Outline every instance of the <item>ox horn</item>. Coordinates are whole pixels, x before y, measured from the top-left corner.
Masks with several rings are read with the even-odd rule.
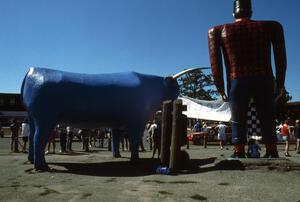
[[[176,79],[180,77],[185,74],[199,70],[208,69],[210,69],[210,67],[198,67],[194,68],[190,68],[182,71],[172,76],[173,79]]]

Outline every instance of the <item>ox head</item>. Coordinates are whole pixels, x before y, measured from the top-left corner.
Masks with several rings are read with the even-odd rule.
[[[175,79],[171,76],[169,76],[164,78],[164,85],[166,88],[166,96],[164,100],[173,100],[177,98],[179,94],[179,86],[176,79]]]
[[[200,70],[207,69],[211,69],[208,67],[196,67],[198,68],[193,68],[187,69],[176,74],[172,76],[165,77],[164,80],[165,85],[167,89],[167,95],[165,99],[166,100],[171,99],[169,100],[173,100],[176,99],[179,95],[179,86],[177,82],[177,79],[183,75],[189,73]]]

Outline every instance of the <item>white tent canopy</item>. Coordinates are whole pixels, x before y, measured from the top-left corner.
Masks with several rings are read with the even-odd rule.
[[[179,99],[181,99],[183,103],[183,105],[187,105],[187,111],[183,112],[183,114],[187,115],[188,118],[191,118],[209,120],[220,121],[229,122],[231,117],[231,113],[229,105],[229,103],[224,101],[220,100],[211,101],[199,100],[184,96],[185,97],[179,97]]]

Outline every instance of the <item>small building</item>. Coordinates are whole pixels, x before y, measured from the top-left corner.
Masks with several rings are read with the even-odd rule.
[[[0,93],[0,121],[2,124],[2,126],[8,125],[10,121],[15,118],[19,120],[24,120],[27,116],[27,112],[26,112],[21,99],[21,95],[17,93]]]
[[[10,136],[11,134],[10,125],[12,120],[15,119],[19,120],[21,123],[27,116],[27,112],[26,112],[21,99],[21,95],[17,93],[0,93],[0,122],[2,129],[2,131],[4,136]]]

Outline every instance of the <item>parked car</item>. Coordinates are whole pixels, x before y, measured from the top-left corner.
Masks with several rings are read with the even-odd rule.
[[[206,137],[206,141],[213,141],[215,139],[216,133],[215,129],[212,127],[208,127],[207,130],[209,132],[204,131],[198,132],[192,132],[186,137],[188,137],[188,141],[192,142],[192,144],[197,145],[203,144],[204,137],[205,139]]]
[[[187,136],[189,141],[193,143],[191,144],[198,145],[205,143],[203,141],[205,137],[207,142],[211,142],[218,141],[218,137],[217,136],[218,132],[215,126],[210,126],[206,128],[206,131],[208,132],[203,131],[199,132],[192,132]],[[231,144],[231,127],[227,127],[229,128],[226,128],[226,135],[227,143]]]

